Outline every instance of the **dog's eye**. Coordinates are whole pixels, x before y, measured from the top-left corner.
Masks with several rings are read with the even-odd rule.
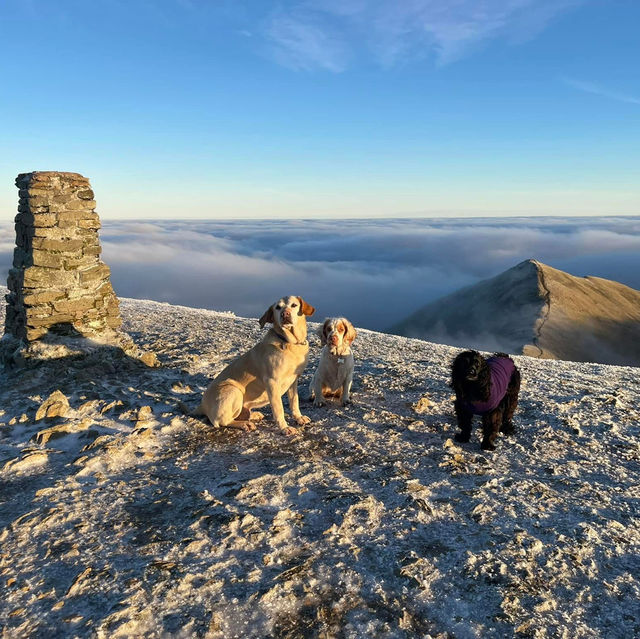
[[[293,308],[296,308],[298,305],[295,303],[291,304],[292,309]]]

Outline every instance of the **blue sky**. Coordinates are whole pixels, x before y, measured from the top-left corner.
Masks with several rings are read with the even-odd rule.
[[[640,2],[581,0],[284,0],[280,2],[232,0],[4,0],[0,5],[0,150],[0,220],[10,220],[16,212],[15,174],[30,170],[77,170],[92,180],[102,218],[174,218],[549,215],[627,215],[640,213]]]

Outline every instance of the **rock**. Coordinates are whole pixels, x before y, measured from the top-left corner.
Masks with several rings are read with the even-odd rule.
[[[60,254],[50,253],[46,251],[38,250],[34,249],[32,252],[32,260],[34,265],[51,268],[63,268],[63,256]]]
[[[5,472],[20,473],[40,467],[48,463],[49,456],[48,452],[42,451],[29,451],[20,458],[13,459],[4,464],[2,471]]]
[[[62,240],[42,238],[33,238],[33,247],[39,249],[50,251],[69,252],[82,250],[83,246],[82,240],[78,239],[70,239]]]
[[[40,431],[31,439],[38,444],[45,445],[50,441],[58,439],[73,433],[88,433],[93,423],[93,419],[89,418],[85,418],[79,422],[67,422],[63,424],[59,424]],[[94,431],[96,435],[90,438],[95,439],[99,433]]]
[[[60,391],[56,390],[47,398],[39,408],[36,414],[36,421],[46,418],[64,417],[68,412],[70,408],[67,397]]]
[[[159,367],[160,363],[155,353],[151,352],[146,352],[139,358],[146,366],[151,367]]]
[[[40,445],[45,445],[51,440],[58,439],[70,433],[64,426],[60,425],[61,426],[56,426],[39,431],[32,439],[36,443]]]
[[[422,396],[417,402],[412,405],[413,410],[417,413],[420,414],[427,412],[428,410],[433,404],[428,398],[427,396]]]
[[[148,421],[153,419],[153,412],[151,406],[146,405],[139,408],[135,417],[135,421],[140,422]]]

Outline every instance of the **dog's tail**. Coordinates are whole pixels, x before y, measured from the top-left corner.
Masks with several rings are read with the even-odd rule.
[[[206,414],[203,409],[201,403],[194,409],[189,408],[187,404],[182,401],[178,401],[177,405],[181,412],[187,416],[196,417],[204,416]]]

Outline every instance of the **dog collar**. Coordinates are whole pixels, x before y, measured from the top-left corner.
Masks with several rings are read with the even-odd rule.
[[[346,352],[340,353],[332,353],[330,349],[328,351],[329,356],[337,359],[337,363],[344,363],[346,358],[350,355],[352,354],[351,350],[348,348]]]
[[[287,345],[295,345],[308,346],[308,342],[306,339],[303,341],[293,342],[289,341],[286,337],[274,331],[274,333],[281,342],[280,346],[283,350]]]

